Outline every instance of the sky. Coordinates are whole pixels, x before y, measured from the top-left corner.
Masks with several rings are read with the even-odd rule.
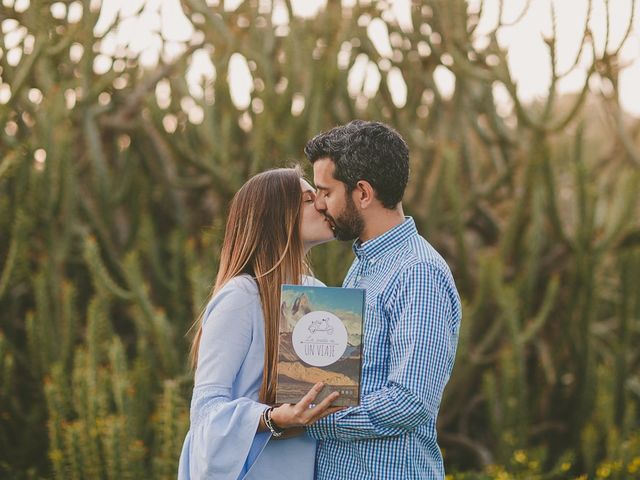
[[[307,294],[310,304],[315,308],[325,308],[333,310],[343,310],[360,314],[362,313],[364,298],[364,290],[358,289],[327,287],[322,287],[319,289],[302,286],[287,285],[288,291],[298,291]]]
[[[572,64],[580,47],[587,14],[587,0],[532,0],[526,15],[515,26],[502,28],[497,36],[500,44],[508,49],[509,68],[518,83],[518,94],[522,99],[529,100],[544,95],[550,84],[551,67],[548,50],[542,36],[549,36],[552,31],[551,3],[555,9],[557,30],[558,70],[565,73]],[[620,82],[621,104],[629,112],[640,118],[640,21],[640,2],[638,2],[634,16],[633,29],[620,54],[622,62],[630,65],[621,72]],[[632,0],[610,0],[610,30],[609,51],[616,49],[622,40],[630,18]],[[592,0],[592,14],[589,26],[593,34],[595,50],[601,54],[605,44],[607,19],[604,0]],[[577,69],[559,82],[558,89],[559,93],[577,92],[584,84],[586,66],[591,64],[591,55],[587,49],[583,54]],[[485,10],[478,28],[481,34],[491,30],[497,19],[497,0],[486,2]],[[505,3],[504,20],[512,20],[517,18],[526,0],[510,0]],[[478,0],[470,1],[471,8],[477,8]],[[594,81],[593,88],[607,88]]]
[[[119,65],[111,58],[124,52],[131,56],[139,56],[140,64],[152,69],[161,57],[168,62],[183,53],[186,43],[202,41],[201,35],[183,13],[179,0],[91,0],[91,9],[100,9],[100,17],[94,30],[97,35],[103,35],[120,16],[120,23],[101,41],[101,53],[94,62],[94,69],[101,74]],[[512,26],[502,27],[498,33],[499,44],[508,50],[509,69],[518,86],[518,97],[526,102],[546,95],[550,80],[550,57],[542,36],[551,34],[551,6],[555,7],[559,70],[564,71],[572,64],[579,47],[586,17],[588,0],[530,0],[529,8],[521,20]],[[383,72],[362,53],[349,72],[348,85],[349,93],[355,98],[370,97],[377,92],[382,75],[387,75],[394,103],[402,107],[406,101],[406,86],[399,69],[393,68]],[[621,59],[626,66],[620,76],[621,104],[626,111],[640,118],[640,47],[640,0],[637,5],[632,32],[621,51]],[[230,60],[229,73],[232,100],[241,109],[249,108],[253,83],[245,57],[235,53]],[[191,94],[195,98],[202,98],[206,93],[202,88],[202,80],[215,78],[216,72],[206,50],[197,50],[186,75]],[[610,32],[609,50],[618,47],[630,17],[632,0],[609,0]],[[499,0],[485,0],[482,15],[473,42],[480,47],[487,44],[487,35],[497,23]],[[589,26],[592,31],[596,50],[603,51],[606,30],[605,0],[592,0],[592,15]],[[365,21],[368,34],[381,56],[391,57],[391,48],[386,25],[381,19]],[[389,7],[384,18],[397,22],[403,30],[411,30],[410,11],[411,0],[387,0]],[[581,58],[578,68],[559,82],[558,93],[576,92],[582,85],[590,58],[587,50]],[[51,15],[75,23],[82,18],[82,2],[52,3]],[[292,0],[294,15],[311,18],[326,4],[326,0]],[[259,0],[260,7],[268,12],[273,1],[272,22],[286,29],[288,14],[282,0]],[[444,64],[436,69],[435,80],[445,97],[453,92],[456,78]],[[510,23],[519,16],[527,0],[504,0],[503,22]],[[202,120],[202,111],[192,99],[183,99],[182,106],[195,124]],[[496,84],[494,91],[498,103],[508,110],[511,102],[505,89]],[[167,104],[170,93],[169,84],[161,82],[155,92],[160,104]],[[209,5],[234,10],[242,0],[206,0]],[[1,24],[6,42],[18,36],[4,20]],[[4,5],[27,8],[29,0],[1,0]],[[304,97],[293,101],[292,115],[299,114],[304,107]],[[19,60],[20,51],[8,49],[6,58],[10,63]],[[82,56],[83,46],[76,43],[71,50],[71,56]],[[6,103],[9,93],[5,86],[0,86],[0,101]],[[468,8],[477,12],[481,0],[468,0]],[[595,90],[608,88],[595,79],[590,86]],[[353,6],[358,0],[341,0],[344,6]],[[348,52],[343,52],[339,62],[348,62]],[[142,6],[142,14],[136,15]]]

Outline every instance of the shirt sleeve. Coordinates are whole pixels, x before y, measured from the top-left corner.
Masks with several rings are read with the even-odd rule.
[[[251,345],[254,316],[259,314],[260,305],[257,293],[243,287],[239,281],[222,289],[208,308],[204,319],[191,408],[191,445],[189,455],[190,478],[210,478],[236,480],[243,469],[249,452],[267,443],[270,434],[256,434],[261,414],[267,406],[246,397],[232,398],[232,391],[234,383]],[[255,441],[263,444],[255,446]]]
[[[324,418],[308,428],[309,435],[317,439],[357,440],[399,435],[435,419],[438,411],[441,397],[452,368],[457,342],[459,319],[453,317],[453,300],[447,286],[449,281],[439,268],[426,263],[421,263],[408,268],[402,275],[390,304],[389,314],[390,367],[386,385],[382,388],[363,396],[361,405],[346,409]]]

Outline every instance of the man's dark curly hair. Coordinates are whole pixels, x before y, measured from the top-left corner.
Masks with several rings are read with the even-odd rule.
[[[392,209],[401,201],[407,184],[409,171],[409,159],[408,146],[398,132],[384,123],[355,120],[347,124],[319,134],[307,143],[304,150],[306,156],[312,164],[318,159],[329,158],[335,163],[334,178],[344,183],[349,193],[353,191],[360,179],[369,182],[375,191],[377,197],[385,208]]]

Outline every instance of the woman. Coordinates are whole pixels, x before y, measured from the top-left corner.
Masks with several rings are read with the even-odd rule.
[[[304,254],[313,246],[331,240],[334,236],[328,222],[314,207],[315,192],[296,169],[276,169],[254,176],[238,191],[232,201],[221,253],[220,266],[210,301],[198,322],[198,330],[192,345],[192,361],[195,368],[195,383],[190,411],[191,426],[184,443],[179,465],[179,479],[313,479],[316,442],[306,435],[302,428],[335,411],[329,404],[339,395],[334,392],[315,407],[309,407],[323,386],[318,384],[297,404],[270,408],[275,398],[280,287],[284,283],[321,284],[310,277]],[[283,432],[282,440],[274,441]]]

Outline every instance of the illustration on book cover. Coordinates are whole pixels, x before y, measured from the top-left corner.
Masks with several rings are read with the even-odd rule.
[[[333,405],[350,406],[359,405],[359,386],[360,382],[362,326],[364,303],[364,290],[358,289],[302,286],[298,285],[282,285],[280,330],[276,403],[297,403],[313,384],[323,380],[327,386],[316,400],[316,403],[333,391],[339,391],[341,395]]]

